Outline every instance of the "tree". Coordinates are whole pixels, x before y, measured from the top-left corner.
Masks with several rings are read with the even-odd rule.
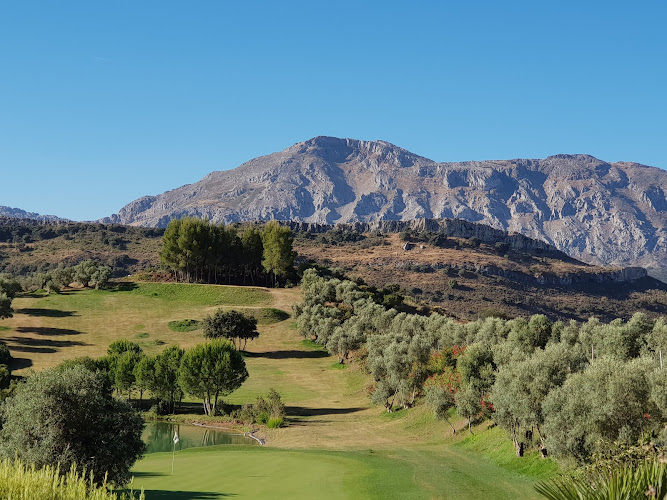
[[[248,340],[253,340],[259,336],[257,329],[257,319],[245,315],[235,310],[227,311],[219,309],[212,315],[203,319],[203,328],[205,337],[211,339],[223,337],[234,342],[238,349],[241,349],[241,342],[243,339],[243,350]]]
[[[242,254],[244,269],[244,284],[245,282],[245,275],[249,274],[253,284],[255,281],[255,276],[260,272],[262,267],[263,247],[261,232],[256,228],[251,226],[244,231],[241,239],[242,249]]]
[[[134,375],[136,387],[140,392],[139,408],[141,405],[144,391],[152,389],[155,384],[155,358],[148,356],[143,356],[136,364],[134,368]]]
[[[99,266],[92,274],[90,280],[90,285],[97,289],[103,288],[107,286],[112,276],[112,271],[110,267],[106,266]]]
[[[7,296],[4,292],[0,292],[0,319],[11,318],[13,315],[13,310],[11,306],[12,304],[12,299]]]
[[[184,353],[179,372],[179,381],[184,390],[194,396],[203,398],[204,411],[208,415],[214,415],[219,396],[225,396],[237,389],[248,377],[244,359],[231,342],[223,339],[215,339],[210,342],[199,344]]]
[[[120,339],[113,342],[108,346],[107,353],[110,356],[117,356],[121,355],[126,352],[132,352],[138,354],[142,354],[143,352],[141,347],[138,343],[125,339]]]
[[[73,274],[74,281],[78,282],[84,288],[88,287],[94,275],[98,269],[94,262],[90,260],[79,263],[79,264],[73,267],[74,276]]]
[[[114,385],[120,393],[127,391],[128,397],[128,401],[130,400],[131,390],[135,384],[135,368],[143,356],[144,355],[133,351],[126,351],[118,356],[115,363],[114,370]]]
[[[266,224],[262,233],[263,253],[262,265],[266,272],[273,275],[275,285],[276,277],[285,276],[292,268],[295,255],[292,248],[293,242],[290,229],[281,225],[276,221],[271,221]]]
[[[170,404],[170,411],[174,413],[176,400],[181,398],[183,393],[178,380],[178,374],[184,352],[185,351],[177,346],[171,346],[166,349],[155,357],[154,368],[154,379],[153,388],[155,395],[162,399],[167,400]]]
[[[121,485],[130,479],[130,470],[138,458],[142,456],[145,446],[141,439],[143,419],[128,403],[113,398],[102,376],[86,369],[82,366],[76,366],[62,371],[48,370],[33,375],[24,383],[18,385],[13,396],[6,400],[0,409],[3,425],[0,431],[0,455],[6,458],[18,458],[31,463],[38,467],[59,465],[63,473],[75,464],[80,471],[84,469],[92,473],[96,482],[101,482],[107,472],[109,481]]]
[[[15,298],[22,290],[22,286],[19,282],[8,275],[0,275],[0,293],[4,293],[8,297],[11,299]]]
[[[433,409],[435,417],[439,420],[445,420],[451,428],[453,433],[455,434],[456,430],[449,419],[449,410],[455,406],[454,396],[446,387],[442,387],[438,385],[431,385],[425,388],[425,403]]]
[[[523,456],[525,446],[532,440],[533,428],[537,431],[540,442],[540,452],[546,457],[545,436],[543,427],[544,419],[542,404],[548,393],[564,383],[568,374],[580,371],[586,361],[581,352],[561,343],[547,346],[544,350],[539,349],[530,357],[523,361],[503,365],[498,371],[491,395],[495,411],[493,420],[506,430],[512,438],[517,456]]]
[[[659,412],[651,398],[650,378],[655,366],[655,361],[641,358],[626,362],[610,357],[596,359],[585,371],[568,376],[563,385],[550,391],[542,404],[547,447],[556,459],[586,463],[595,451],[609,447],[613,442],[635,444],[644,431],[654,426]]]

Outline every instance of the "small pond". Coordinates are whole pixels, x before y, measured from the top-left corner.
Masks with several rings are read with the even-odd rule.
[[[175,446],[176,451],[189,448],[219,445],[254,445],[259,444],[255,440],[242,434],[234,434],[215,429],[190,425],[161,422],[147,422],[141,439],[147,444],[146,453],[171,452],[174,448],[173,438],[176,432],[180,440]]]

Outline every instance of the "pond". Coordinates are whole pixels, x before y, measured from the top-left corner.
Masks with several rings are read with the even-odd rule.
[[[176,451],[189,448],[219,445],[254,445],[259,444],[255,440],[242,434],[234,434],[211,428],[181,424],[175,424],[164,422],[147,422],[141,439],[147,444],[146,453],[171,452],[174,448],[173,438],[176,432],[180,440],[175,446]]]

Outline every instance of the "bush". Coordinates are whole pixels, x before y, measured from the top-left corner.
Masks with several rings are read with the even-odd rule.
[[[282,427],[284,423],[284,421],[283,417],[272,417],[266,423],[267,427],[273,429]]]
[[[239,420],[245,423],[255,423],[267,426],[270,420],[279,418],[281,421],[281,426],[286,413],[284,404],[279,393],[273,389],[270,390],[265,398],[258,397],[255,403],[251,405],[247,404],[237,411],[234,417]]]
[[[169,329],[175,332],[188,332],[197,330],[201,328],[200,322],[198,320],[188,319],[177,321],[170,321],[168,324]]]

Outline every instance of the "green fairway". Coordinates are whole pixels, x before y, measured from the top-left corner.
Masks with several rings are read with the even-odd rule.
[[[352,452],[290,450],[236,446],[221,446],[185,450],[175,454],[174,476],[170,476],[172,459],[171,453],[150,454],[135,466],[135,488],[145,488],[147,499],[216,499],[228,496],[243,498],[337,499],[341,498],[414,499],[440,498],[445,499],[496,499],[539,498],[532,488],[532,481],[517,474],[511,474],[490,462],[461,450],[356,451]]]

